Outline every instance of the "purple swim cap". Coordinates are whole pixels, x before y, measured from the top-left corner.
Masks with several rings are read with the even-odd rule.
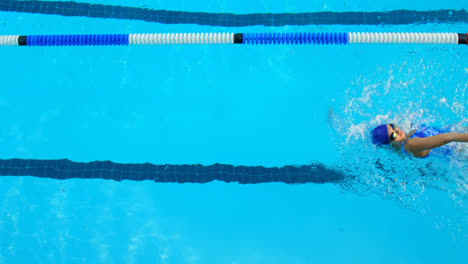
[[[385,124],[383,124],[376,127],[376,128],[372,130],[371,135],[373,143],[379,145],[385,145],[389,143],[389,139],[387,125]]]

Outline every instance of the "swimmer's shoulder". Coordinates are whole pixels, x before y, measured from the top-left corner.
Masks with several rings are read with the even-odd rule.
[[[423,140],[422,138],[414,137],[411,138],[416,131],[417,130],[412,130],[408,135],[409,139],[408,139],[403,147],[405,151],[405,152],[410,153],[415,157],[416,157],[420,158],[425,157],[429,154],[430,150],[416,151],[415,148],[418,145],[419,141]]]

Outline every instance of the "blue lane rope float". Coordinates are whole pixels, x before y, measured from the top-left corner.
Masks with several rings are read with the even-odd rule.
[[[144,45],[177,44],[233,44],[256,45],[325,45],[366,44],[468,44],[468,33],[410,33],[406,32],[402,33],[386,32],[352,32],[348,33],[338,32],[325,32],[313,33],[309,32],[289,33],[224,33],[162,33],[140,34],[94,34],[72,35],[0,35],[0,46],[99,46],[122,45]]]

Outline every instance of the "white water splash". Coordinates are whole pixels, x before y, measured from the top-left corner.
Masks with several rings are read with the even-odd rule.
[[[343,188],[362,193],[376,193],[386,198],[398,201],[406,208],[431,216],[437,222],[436,226],[449,230],[454,237],[462,233],[462,226],[466,224],[467,206],[465,205],[468,194],[468,159],[462,155],[451,159],[433,156],[425,159],[412,158],[389,149],[376,147],[370,143],[370,130],[379,124],[392,123],[396,124],[406,132],[410,131],[414,124],[424,123],[438,127],[455,123],[456,129],[468,131],[466,121],[468,116],[466,94],[468,82],[460,83],[460,79],[448,65],[444,68],[422,60],[415,64],[406,63],[379,68],[370,76],[359,76],[346,91],[343,102],[329,111],[329,124],[336,133],[336,140],[341,157],[335,165],[353,180],[343,183]],[[438,200],[450,213],[438,211],[434,205],[433,191],[442,192],[444,199]],[[459,71],[456,74],[467,74]]]

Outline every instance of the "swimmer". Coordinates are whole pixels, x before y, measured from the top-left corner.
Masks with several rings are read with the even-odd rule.
[[[393,124],[384,124],[378,126],[371,131],[371,137],[374,144],[379,145],[389,145],[397,150],[401,150],[405,154],[410,154],[415,157],[422,158],[427,157],[430,153],[437,152],[444,155],[448,155],[453,153],[455,148],[452,146],[446,144],[453,142],[468,142],[468,133],[449,132],[450,130],[437,128],[424,125],[420,125],[409,133],[407,134],[395,125]]]

